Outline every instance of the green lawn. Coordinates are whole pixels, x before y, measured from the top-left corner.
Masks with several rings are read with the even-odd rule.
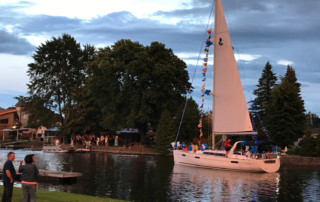
[[[36,201],[39,202],[77,202],[75,201],[84,202],[119,202],[124,200],[120,200],[105,198],[76,194],[63,192],[47,191],[41,190],[37,190],[37,194],[36,192],[37,197]],[[22,198],[22,192],[21,188],[14,188],[13,193],[13,197],[12,201],[15,202],[20,202]],[[3,190],[3,186],[0,186],[0,192],[1,196],[0,197],[2,197]]]

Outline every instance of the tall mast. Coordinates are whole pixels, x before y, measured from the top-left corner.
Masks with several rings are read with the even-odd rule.
[[[215,149],[215,144],[214,121],[215,102],[214,100],[215,92],[215,84],[214,86],[215,80],[215,71],[216,57],[214,57],[213,64],[213,91],[212,96],[213,94],[212,105],[212,117],[211,115],[212,123],[212,149]],[[215,44],[216,40],[217,24],[216,22],[217,16],[217,2],[220,3],[221,3],[220,0],[217,0],[217,1],[213,1],[215,2],[215,13],[214,30],[214,34],[213,38],[214,42],[213,41],[214,49],[214,54],[213,52],[214,56],[216,52]]]

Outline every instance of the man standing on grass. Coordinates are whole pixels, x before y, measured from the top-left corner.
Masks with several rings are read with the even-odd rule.
[[[13,185],[16,174],[16,172],[12,162],[14,161],[15,157],[15,153],[13,152],[9,152],[7,156],[8,158],[3,167],[3,183],[4,189],[2,197],[2,202],[11,202],[12,198],[13,189]]]

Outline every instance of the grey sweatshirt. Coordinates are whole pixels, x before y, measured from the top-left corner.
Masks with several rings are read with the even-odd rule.
[[[18,172],[21,173],[22,173],[21,180],[22,181],[32,182],[36,182],[38,178],[39,174],[38,167],[37,169],[36,165],[32,164],[28,164],[24,165],[20,165],[19,168]]]

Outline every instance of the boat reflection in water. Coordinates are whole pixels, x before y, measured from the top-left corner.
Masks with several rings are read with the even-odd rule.
[[[240,172],[225,170],[206,169],[175,164],[173,170],[171,181],[171,186],[172,196],[174,196],[173,200],[186,201],[276,201],[278,192],[279,181],[280,173],[254,173]]]

